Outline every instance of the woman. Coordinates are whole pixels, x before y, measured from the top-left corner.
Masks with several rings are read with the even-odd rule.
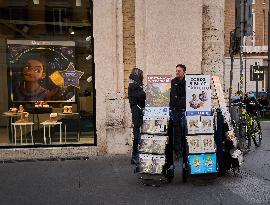
[[[129,77],[129,81],[128,94],[129,101],[132,115],[133,131],[133,137],[134,135],[133,142],[133,148],[132,155],[131,164],[137,164],[139,159],[138,146],[140,142],[141,137],[140,132],[140,128],[143,122],[143,109],[145,106],[146,94],[143,89],[143,71],[138,68],[133,68],[133,69]]]

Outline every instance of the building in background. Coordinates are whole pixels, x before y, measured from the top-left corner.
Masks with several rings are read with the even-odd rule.
[[[19,41],[20,48],[28,43],[32,45],[39,43],[58,45],[63,52],[66,45],[63,41],[69,42],[68,46],[75,50],[75,55],[71,58],[77,70],[84,72],[80,81],[80,89],[76,89],[76,102],[72,104],[74,111],[80,113],[80,124],[85,126],[84,130],[92,127],[92,136],[79,141],[63,143],[53,141],[52,145],[34,144],[28,146],[9,143],[7,147],[0,143],[0,159],[16,159],[81,156],[112,154],[130,154],[132,130],[130,109],[126,93],[128,85],[128,77],[131,70],[135,66],[140,68],[144,71],[144,75],[175,75],[175,65],[182,63],[187,66],[187,73],[193,74],[200,73],[218,75],[223,79],[224,67],[224,0],[218,1],[206,0],[202,1],[192,0],[188,1],[184,0],[101,0],[24,0],[20,1],[10,0],[1,1],[0,9],[8,9],[8,16],[0,17],[0,58],[1,70],[0,91],[10,103],[9,70],[8,54],[7,50],[9,43],[16,46]],[[55,112],[61,112],[64,105],[69,104],[65,102],[52,105]],[[1,112],[7,111],[10,105],[7,101],[0,100]],[[66,125],[77,129],[76,124]],[[57,82],[57,78],[53,75],[51,79]],[[38,139],[35,134],[34,141]],[[14,6],[18,8],[12,10]],[[4,120],[1,125],[5,125]]]
[[[251,36],[246,35],[244,38],[243,57],[243,70],[244,92],[256,91],[256,82],[250,80],[250,65],[256,65],[264,66],[267,59],[268,53],[268,5],[269,1],[263,0],[250,0],[252,7],[246,9],[246,15],[252,15],[252,30],[253,35]],[[231,60],[229,51],[230,47],[230,32],[236,28],[236,12],[237,2],[241,2],[238,0],[226,0],[225,3],[225,44],[225,77],[224,75],[225,83],[225,91],[229,92],[228,91],[230,84],[230,78]],[[232,93],[236,93],[239,89],[240,85],[240,60],[239,55],[235,55],[234,58],[233,68],[233,72]],[[267,87],[267,82],[268,70],[266,67],[264,70],[264,81],[259,81],[258,86],[258,91],[266,91]]]

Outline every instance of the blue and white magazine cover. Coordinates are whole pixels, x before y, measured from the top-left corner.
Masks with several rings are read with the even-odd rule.
[[[186,75],[186,110],[187,116],[199,115],[203,116],[204,115],[211,115],[211,84],[210,75]]]

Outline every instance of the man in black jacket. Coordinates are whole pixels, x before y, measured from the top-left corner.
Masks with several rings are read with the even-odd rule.
[[[146,94],[144,90],[143,89],[143,71],[137,68],[133,68],[133,69],[129,77],[129,81],[128,94],[129,101],[132,115],[133,131],[133,137],[134,135],[133,143],[133,147],[131,163],[133,164],[137,164],[139,159],[138,152],[138,146],[140,142],[141,137],[140,132],[140,128],[143,122],[143,109],[145,106]]]
[[[186,66],[182,64],[178,64],[176,67],[176,76],[171,82],[170,102],[169,106],[172,113],[173,129],[173,148],[176,155],[176,158],[179,158],[182,154],[184,146],[185,141],[186,129],[186,120],[185,116],[186,106],[186,82],[185,80]]]

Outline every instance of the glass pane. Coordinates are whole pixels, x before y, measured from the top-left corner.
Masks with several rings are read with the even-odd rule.
[[[26,1],[2,0],[0,4],[0,91],[2,99],[0,103],[0,146],[60,146],[64,144],[95,144],[95,140],[94,83],[93,43],[92,12],[92,1],[84,0],[40,0]]]

